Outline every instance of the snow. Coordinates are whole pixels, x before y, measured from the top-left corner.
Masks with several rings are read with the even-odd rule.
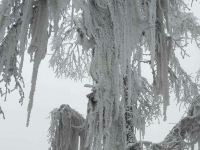
[[[33,1],[26,1],[25,5],[20,1],[16,1],[3,2],[3,8],[0,13],[6,13],[5,19],[0,17],[2,33],[0,69],[5,85],[5,95],[11,91],[9,85],[13,76],[22,99],[23,99],[23,93],[20,84],[22,82],[21,75],[21,70],[23,63],[25,48],[27,48],[33,62],[33,68],[28,108],[27,126],[28,126],[32,109],[37,77],[39,68],[41,62],[47,54],[47,42],[52,40],[52,48],[53,54],[50,63],[58,76],[64,75],[71,78],[78,79],[82,79],[86,73],[90,62],[90,72],[93,82],[93,89],[95,102],[88,105],[92,108],[87,117],[88,132],[86,145],[91,149],[103,149],[110,150],[125,149],[127,144],[135,143],[132,137],[130,141],[126,136],[126,132],[134,134],[134,129],[140,130],[141,136],[145,134],[145,124],[160,115],[161,110],[159,105],[163,105],[163,115],[165,120],[170,97],[169,93],[174,87],[178,101],[189,104],[194,97],[198,94],[198,88],[194,82],[186,72],[182,69],[175,52],[175,47],[179,48],[183,58],[187,55],[185,48],[188,44],[188,40],[195,40],[198,47],[200,31],[195,17],[191,15],[183,1],[177,1],[173,2],[169,0],[153,1],[145,1],[141,2],[140,0],[130,1],[113,0],[109,1],[79,1],[59,0],[55,2],[51,0]],[[141,75],[141,63],[146,63],[150,64],[153,75],[153,85]],[[134,115],[126,116],[127,110]],[[126,127],[130,119],[131,121],[130,126]],[[48,37],[52,32],[54,37]],[[143,55],[149,55],[149,57],[143,57]],[[177,19],[177,14],[181,16]],[[119,146],[113,143],[119,143]],[[49,29],[53,27],[53,31]]]

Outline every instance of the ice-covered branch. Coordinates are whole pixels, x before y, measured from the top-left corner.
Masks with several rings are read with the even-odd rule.
[[[187,116],[183,117],[172,129],[162,142],[156,144],[151,142],[137,142],[133,144],[133,145],[129,147],[129,150],[142,150],[144,147],[149,149],[150,150],[180,150],[193,147],[195,146],[193,145],[199,143],[200,137],[200,96],[198,96],[193,99],[193,100],[188,111],[188,112]],[[199,144],[198,147],[200,146]]]
[[[52,111],[50,115],[51,119],[51,125],[49,129],[49,140],[50,146],[51,144],[50,150],[78,150],[79,144],[80,142],[80,150],[86,150],[84,146],[86,137],[85,136],[86,133],[85,128],[85,119],[77,112],[71,108],[67,105],[61,105],[59,109],[55,109]]]

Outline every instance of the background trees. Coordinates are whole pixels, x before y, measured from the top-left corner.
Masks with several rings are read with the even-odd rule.
[[[165,120],[167,108],[169,104],[169,92],[173,90],[176,96],[178,102],[183,102],[188,105],[198,96],[199,86],[181,67],[174,51],[178,49],[183,57],[188,56],[185,48],[189,41],[195,41],[199,47],[199,26],[197,20],[189,11],[188,4],[180,0],[146,0],[142,1],[138,0],[113,0],[109,1],[103,0],[99,1],[95,0],[82,1],[76,0],[71,1],[67,0],[28,0],[24,1],[18,0],[3,1],[1,5],[1,38],[0,69],[2,86],[1,93],[6,99],[6,94],[13,90],[10,86],[12,81],[15,83],[14,88],[18,90],[21,97],[20,101],[22,104],[24,96],[22,87],[23,83],[21,75],[25,51],[27,50],[34,64],[32,78],[32,85],[29,98],[27,124],[28,125],[33,104],[33,100],[37,77],[38,68],[42,59],[46,56],[47,46],[48,41],[52,41],[52,55],[50,63],[58,76],[63,75],[77,79],[82,79],[87,73],[86,71],[90,63],[89,75],[92,77],[93,83],[92,88],[94,96],[92,101],[91,98],[88,105],[88,114],[86,123],[87,135],[85,147],[89,149],[101,149],[110,150],[125,149],[131,147],[137,142],[134,136],[134,129],[140,130],[141,134],[145,134],[145,123],[151,122],[153,118],[158,117],[163,114]],[[151,70],[153,81],[152,83],[143,77],[142,65],[149,64]]]

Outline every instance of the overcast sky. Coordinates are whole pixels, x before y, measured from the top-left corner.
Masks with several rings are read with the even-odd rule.
[[[23,106],[19,105],[18,100],[19,97],[17,93],[14,93],[9,96],[7,102],[2,102],[2,99],[0,102],[5,112],[6,120],[3,120],[1,115],[0,118],[0,150],[13,150],[11,149],[19,150],[47,150],[49,146],[47,142],[48,129],[50,124],[50,120],[48,119],[49,113],[54,108],[58,107],[62,104],[69,104],[73,108],[85,116],[86,114],[86,109],[87,101],[86,96],[90,91],[90,89],[84,87],[84,84],[89,82],[75,82],[71,80],[67,79],[56,79],[54,74],[52,70],[48,68],[48,59],[44,60],[41,65],[39,71],[35,95],[35,99],[29,128],[25,127],[26,121],[26,117],[27,113],[26,111],[30,86],[30,82],[32,70],[32,64],[29,63],[29,58],[26,58],[25,62],[26,62],[23,72],[26,85],[25,92],[26,96],[25,101]],[[178,111],[179,107],[177,107],[171,102],[173,104],[168,110],[168,121],[163,123],[162,121],[158,126],[157,122],[146,130],[146,140],[157,142],[161,141],[166,135],[173,126],[181,117],[183,113]],[[189,45],[188,51],[192,55],[181,62],[186,71],[190,73],[194,73],[200,66],[200,51],[193,45]],[[200,8],[200,6],[195,5],[194,10],[197,15]]]

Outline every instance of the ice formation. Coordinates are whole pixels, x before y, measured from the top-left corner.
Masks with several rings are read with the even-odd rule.
[[[51,145],[51,146],[50,150],[76,150],[80,149],[81,150],[85,150],[84,146],[85,142],[85,132],[84,128],[85,120],[80,114],[71,108],[67,105],[61,105],[59,109],[56,109],[52,111],[50,116],[51,118],[51,125],[49,129],[49,142]]]
[[[31,57],[33,64],[32,84],[29,99],[27,125],[28,125],[33,104],[33,100],[39,66],[42,60],[47,55],[47,43],[51,42],[52,56],[50,62],[57,76],[64,76],[77,79],[81,79],[89,74],[93,81],[93,100],[89,99],[88,110],[88,114],[86,119],[87,135],[85,143],[86,148],[94,150],[118,150],[125,149],[136,142],[135,131],[139,130],[142,136],[145,132],[145,124],[150,122],[156,117],[161,116],[161,111],[160,106],[163,105],[163,115],[166,120],[167,109],[170,97],[169,90],[174,90],[178,102],[190,103],[192,98],[198,95],[199,87],[181,67],[175,53],[175,49],[179,49],[182,57],[188,56],[185,48],[188,44],[188,40],[194,40],[199,47],[199,41],[200,29],[195,17],[188,10],[187,4],[182,0],[85,0],[2,0],[0,7],[0,80],[1,84],[0,91],[1,95],[6,97],[7,93],[11,92],[10,84],[13,80],[16,83],[14,89],[18,89],[21,97],[20,103],[24,97],[23,90],[23,81],[21,74],[25,52],[27,50]],[[141,66],[144,64],[149,64],[152,72],[153,79],[153,83],[149,83],[149,81],[142,76],[143,71]]]

